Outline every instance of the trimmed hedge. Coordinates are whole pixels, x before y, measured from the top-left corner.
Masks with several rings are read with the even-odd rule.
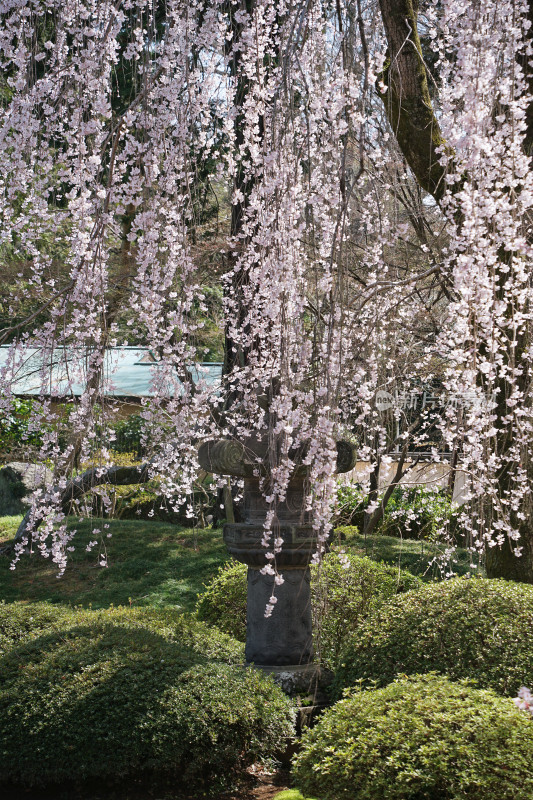
[[[311,586],[313,609],[313,628],[315,635],[315,648],[322,662],[328,666],[334,666],[346,639],[370,612],[395,595],[422,586],[422,581],[405,570],[400,573],[397,568],[378,563],[369,558],[348,554],[343,557],[334,550],[325,556],[321,564],[312,568]],[[200,618],[244,642],[246,635],[246,581],[247,567],[237,562],[231,562],[222,567],[198,600],[197,613]]]
[[[492,579],[473,579],[459,578],[425,586],[418,591],[398,597],[380,608],[358,631],[344,651],[336,678],[337,697],[342,688],[362,680],[381,685],[389,683],[398,673],[410,674],[435,671],[447,674],[451,679],[470,678],[483,687],[491,688],[502,695],[515,695],[522,684],[533,686],[533,586]]]
[[[48,631],[55,632],[82,625],[107,624],[119,625],[124,628],[145,629],[162,636],[169,641],[178,642],[201,656],[211,659],[238,664],[244,662],[244,648],[242,644],[220,630],[215,629],[191,616],[172,609],[138,608],[113,607],[105,610],[91,610],[78,607],[73,608],[41,602],[31,603],[16,602],[8,604],[0,600],[0,657],[16,644],[29,641]]]
[[[325,712],[315,727],[303,735],[301,750],[293,761],[295,782],[304,794],[319,797],[323,800],[467,800],[529,800],[533,795],[533,722],[530,717],[517,709],[510,699],[502,698],[491,691],[472,688],[464,681],[455,684],[442,676],[430,675],[401,679],[379,690],[356,691]]]
[[[290,702],[272,682],[255,671],[220,662],[242,660],[242,645],[216,630],[171,612],[119,609],[97,611],[57,609],[38,604],[28,607],[0,605],[0,621],[5,652],[0,663],[0,780],[25,786],[92,779],[114,780],[151,773],[178,781],[190,790],[217,786],[262,754],[271,755],[293,731],[293,710]],[[15,623],[6,622],[12,608]]]
[[[41,632],[62,624],[66,621],[75,619],[75,613],[72,609],[43,603],[24,604],[20,603],[6,603],[0,600],[0,656],[4,655],[14,645],[38,636]]]

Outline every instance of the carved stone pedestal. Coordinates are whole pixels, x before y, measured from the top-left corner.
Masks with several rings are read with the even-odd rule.
[[[277,556],[277,567],[285,582],[279,586],[274,586],[274,576],[261,574],[260,570],[266,563],[265,550],[261,544],[263,528],[255,523],[246,522],[238,524],[225,524],[223,534],[228,550],[234,558],[248,565],[246,662],[258,665],[274,665],[278,666],[307,664],[313,659],[309,563],[316,545],[316,540],[310,526],[282,524],[278,534],[284,541],[281,552]],[[265,608],[274,594],[277,601],[271,617],[265,618]]]
[[[310,569],[280,569],[285,582],[274,590],[274,580],[272,576],[262,575],[258,569],[248,567],[247,611],[247,632],[245,654],[247,663],[282,666],[307,664],[313,660],[312,629],[310,598]],[[277,601],[272,617],[265,618],[265,609],[269,599],[274,593]]]
[[[274,576],[262,575],[260,571],[267,562],[265,549],[261,543],[268,507],[259,488],[259,479],[254,473],[258,468],[258,461],[265,456],[265,443],[259,442],[242,444],[227,439],[204,443],[199,450],[199,463],[207,471],[244,478],[244,523],[226,523],[223,533],[224,540],[232,557],[248,565],[246,662],[268,670],[272,668],[296,674],[304,669],[308,678],[318,671],[311,666],[313,659],[309,564],[316,549],[316,537],[313,530],[309,512],[304,511],[304,490],[305,468],[299,467],[288,488],[285,502],[278,504],[275,535],[283,539],[282,551],[276,555],[276,568],[285,581],[274,589]],[[351,444],[339,441],[338,446],[337,472],[343,472],[353,468],[355,457]],[[272,594],[277,600],[271,617],[265,618],[265,610]]]

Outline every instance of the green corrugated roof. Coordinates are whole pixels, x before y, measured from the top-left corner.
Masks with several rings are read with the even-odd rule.
[[[16,356],[16,367],[8,369],[4,382],[9,382],[13,393],[20,396],[38,396],[42,394],[49,396],[62,397],[79,396],[83,393],[86,355],[79,350],[57,349],[52,356],[46,356],[46,362],[41,350],[34,348],[26,348]],[[154,396],[153,382],[160,367],[150,348],[134,346],[107,348],[104,359],[104,386],[106,395],[118,398],[140,398]],[[188,367],[194,382],[205,381],[206,385],[215,389],[221,383],[222,363],[205,363]],[[9,358],[10,346],[0,346],[0,369],[6,366]],[[175,389],[169,389],[169,394],[175,394]]]

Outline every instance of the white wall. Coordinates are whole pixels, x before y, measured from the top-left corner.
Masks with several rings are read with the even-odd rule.
[[[407,459],[404,465],[404,469],[410,465],[415,465],[402,480],[401,485],[407,487],[412,486],[447,487],[451,470],[449,463],[414,462]],[[365,483],[372,469],[371,462],[359,461],[351,472],[341,476],[346,482],[359,483]],[[379,486],[381,492],[393,480],[397,467],[397,461],[381,464]],[[454,492],[452,501],[459,504],[463,502],[467,477],[465,472],[458,469],[455,477]]]

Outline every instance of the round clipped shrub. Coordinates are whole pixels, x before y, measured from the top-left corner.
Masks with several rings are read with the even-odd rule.
[[[272,754],[293,730],[293,709],[281,690],[257,672],[211,659],[218,644],[220,660],[233,661],[243,646],[203,624],[170,614],[119,609],[99,612],[70,610],[67,619],[59,615],[47,628],[42,617],[37,628],[5,650],[0,675],[0,782],[27,786],[75,780],[135,778],[152,772],[186,785],[188,790],[217,786],[262,754]]]
[[[348,554],[344,555],[334,550],[325,556],[321,564],[312,567],[311,587],[313,610],[313,628],[315,636],[315,649],[323,664],[333,666],[346,639],[368,614],[396,594],[417,588],[422,585],[421,580],[406,571],[399,572],[397,568],[378,563],[369,558]],[[218,573],[197,601],[197,612],[200,618],[244,642],[246,635],[246,581],[247,567],[237,562],[231,562],[219,569]]]
[[[424,586],[419,591],[401,596],[382,606],[353,636],[342,655],[336,679],[337,697],[343,687],[350,686],[363,679],[385,686],[399,673],[410,674],[432,671],[444,673],[453,679],[470,678],[481,686],[493,689],[502,695],[514,695],[522,685],[533,685],[533,586],[492,579],[469,579],[460,578]]]
[[[0,657],[16,643],[25,641],[37,635],[44,630],[52,628],[56,625],[62,624],[66,620],[73,619],[73,610],[65,607],[52,605],[47,603],[33,603],[29,604],[15,603],[6,603],[0,600]]]
[[[128,608],[120,607],[94,611],[81,608],[73,608],[41,602],[31,603],[6,603],[2,601],[0,605],[0,656],[11,648],[14,644],[28,641],[37,637],[46,632],[60,631],[70,627],[100,623],[119,624],[122,628],[146,629],[158,634],[170,641],[178,642],[200,655],[210,659],[238,664],[244,662],[244,648],[242,644],[220,630],[216,630],[192,616],[172,609],[138,608]]]
[[[313,627],[315,639],[315,648],[322,663],[330,667],[335,667],[340,653],[348,638],[352,636],[354,631],[372,611],[378,608],[386,601],[400,593],[419,588],[422,584],[421,580],[405,570],[399,572],[398,568],[376,562],[369,558],[359,556],[349,553],[344,555],[334,550],[325,556],[321,564],[312,568],[312,580],[311,584],[313,611]]]
[[[196,608],[199,619],[217,627],[240,641],[245,641],[246,637],[247,566],[241,562],[231,561],[219,568],[215,576],[206,587],[204,592],[198,598]]]
[[[383,689],[356,691],[325,712],[315,727],[303,735],[301,750],[294,759],[294,780],[304,794],[327,800],[482,800],[529,800],[533,795],[533,722],[530,717],[516,708],[510,699],[500,697],[491,691],[473,688],[465,682],[453,683],[444,677],[432,674],[397,680]]]
[[[262,756],[273,755],[293,733],[294,716],[290,700],[257,669],[238,669],[226,665],[210,664],[195,667],[182,674],[176,684],[165,691],[161,704],[163,712],[153,735],[154,754],[160,764],[170,765],[179,772],[181,780],[187,788],[205,782],[206,776],[218,780],[229,769],[245,766]]]

